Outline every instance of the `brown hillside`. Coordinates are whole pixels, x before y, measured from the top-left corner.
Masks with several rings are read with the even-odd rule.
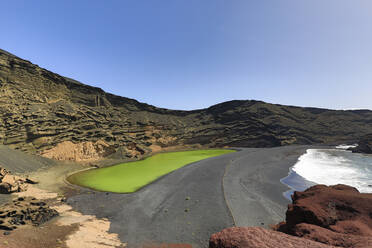
[[[82,154],[86,156],[84,147],[91,147],[88,153],[95,157],[99,154],[123,157],[133,157],[166,147],[175,146],[179,147],[197,144],[213,147],[226,146],[266,147],[293,144],[334,143],[355,140],[368,133],[372,133],[372,111],[365,110],[353,111],[343,111],[275,105],[257,101],[232,101],[218,104],[206,109],[191,111],[176,111],[159,108],[130,99],[107,93],[100,89],[83,84],[43,69],[32,63],[0,50],[0,143],[31,153],[48,153],[59,144],[70,141],[82,147]],[[100,146],[94,145],[99,142]]]

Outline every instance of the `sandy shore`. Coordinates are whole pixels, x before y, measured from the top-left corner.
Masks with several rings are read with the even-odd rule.
[[[73,210],[71,206],[65,203],[62,196],[54,192],[50,192],[33,185],[29,185],[27,191],[12,194],[16,197],[34,197],[48,203],[51,208],[58,211],[59,216],[48,222],[38,227],[30,226],[22,226],[13,231],[8,235],[4,235],[0,236],[0,247],[29,248],[47,248],[51,247],[78,248],[119,248],[126,247],[126,244],[120,241],[117,234],[109,233],[110,223],[107,219],[99,219],[92,215],[84,215],[79,212]]]
[[[52,208],[59,212],[59,216],[44,224],[37,227],[28,225],[19,227],[6,236],[0,232],[0,248],[47,248],[51,247],[68,248],[100,248],[125,247],[126,245],[118,239],[118,235],[113,233],[109,233],[110,223],[107,219],[99,219],[94,215],[84,215],[72,209],[72,207],[65,202],[65,196],[79,194],[80,190],[65,183],[65,178],[69,173],[86,168],[86,166],[80,164],[59,162],[35,156],[27,155],[20,152],[4,147],[0,147],[0,156],[1,166],[6,168],[16,174],[27,176],[40,183],[36,185],[27,185],[27,191],[16,193],[9,195],[1,195],[2,203],[18,197],[33,197],[41,200],[45,202]],[[8,158],[4,159],[4,154],[8,154]],[[29,163],[35,165],[35,167],[29,167]]]

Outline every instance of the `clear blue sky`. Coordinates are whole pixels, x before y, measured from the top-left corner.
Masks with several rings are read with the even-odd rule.
[[[76,79],[84,83],[100,87],[109,92],[128,97],[157,106],[175,109],[191,109],[202,108],[231,99],[255,99],[274,103],[332,108],[336,109],[367,108],[372,109],[372,2],[368,0],[240,0],[158,0],[56,1],[18,0],[1,2],[1,32],[0,47],[51,71]]]

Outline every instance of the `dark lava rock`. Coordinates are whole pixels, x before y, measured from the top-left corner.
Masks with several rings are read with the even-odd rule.
[[[351,148],[350,150],[355,153],[359,153],[372,154],[372,133],[361,138],[358,142],[358,146],[354,148]]]
[[[56,210],[49,208],[45,202],[39,201],[30,197],[23,198],[21,197],[11,203],[4,204],[0,208],[0,229],[8,231],[14,230],[17,226],[22,225],[33,225],[37,226],[42,224],[59,215]]]
[[[277,230],[288,234],[340,247],[372,247],[372,194],[359,193],[357,189],[349,186],[343,185],[328,186],[322,185],[316,185],[303,192],[295,192],[292,197],[293,203],[289,205],[286,214],[286,221],[276,226]]]
[[[12,193],[12,185],[8,183],[0,183],[0,194],[8,194]]]
[[[265,229],[258,227],[233,227],[231,228],[225,229],[218,233],[212,235],[209,242],[209,248],[276,248],[280,247],[285,248],[289,247],[314,248],[331,248],[334,246],[331,246],[309,240],[288,235],[283,233]]]
[[[26,178],[25,181],[26,183],[31,184],[37,184],[38,182],[34,180],[32,180],[28,178]]]

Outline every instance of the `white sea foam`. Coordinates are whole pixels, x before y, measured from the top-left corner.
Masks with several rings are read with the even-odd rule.
[[[349,145],[344,144],[336,146],[336,149],[339,149],[346,150],[350,148],[354,148],[358,146],[358,144]]]
[[[350,148],[354,148],[358,146],[358,144],[349,145],[343,144],[336,146],[336,149],[341,149],[346,150]]]
[[[357,188],[361,192],[368,193],[372,193],[372,157],[359,154],[354,154],[350,152],[338,149],[308,149],[306,153],[300,157],[298,162],[294,165],[295,166],[291,169],[304,178],[314,183],[327,185],[344,184],[349,185]]]

